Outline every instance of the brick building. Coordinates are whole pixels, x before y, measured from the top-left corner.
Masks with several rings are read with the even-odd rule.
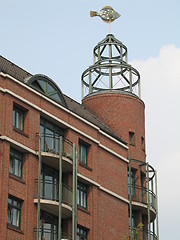
[[[54,81],[48,77],[40,74],[32,75],[1,56],[0,61],[0,180],[0,239],[5,240],[16,239],[20,240],[37,239],[53,240],[58,239],[120,240],[127,239],[158,239],[158,224],[156,170],[146,162],[144,104],[140,97],[140,74],[127,61],[127,48],[110,33],[94,49],[94,64],[82,73],[82,104],[75,101],[68,96],[64,95]]]

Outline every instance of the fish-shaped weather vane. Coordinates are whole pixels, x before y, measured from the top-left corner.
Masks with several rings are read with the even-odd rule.
[[[90,11],[90,16],[92,17],[99,16],[104,22],[109,23],[109,24],[115,20],[120,17],[120,14],[114,10],[111,6],[107,6],[103,7],[99,12],[94,11]]]

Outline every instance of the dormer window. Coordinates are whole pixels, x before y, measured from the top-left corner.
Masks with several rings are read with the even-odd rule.
[[[28,85],[32,86],[32,87],[40,92],[44,95],[61,104],[65,106],[66,106],[66,104],[62,93],[56,84],[49,78],[47,76],[38,74],[39,75],[35,75],[32,77],[27,81]]]

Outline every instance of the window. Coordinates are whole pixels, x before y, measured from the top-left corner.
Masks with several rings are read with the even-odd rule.
[[[137,226],[137,215],[135,211],[132,211],[132,229],[134,230]],[[131,223],[130,214],[130,210],[129,213],[129,228],[130,226],[130,221]]]
[[[65,106],[66,108],[66,103],[63,95],[61,91],[58,87],[51,79],[44,75],[37,74],[37,75],[32,76],[31,78],[27,80],[27,84],[32,86],[35,89],[44,95],[61,104]]]
[[[10,196],[8,198],[8,208],[7,221],[8,225],[10,225],[16,227],[20,229],[21,219],[21,201],[17,199]]]
[[[24,132],[24,111],[15,106],[13,108],[13,127]]]
[[[135,141],[134,132],[129,132],[129,144],[134,145],[135,145]]]
[[[38,239],[57,240],[58,238],[58,218],[48,213],[41,211],[40,216],[41,220],[40,233],[40,238]]]
[[[59,128],[53,124],[49,122],[44,119],[41,118],[40,123],[40,132],[42,136],[41,147],[42,145],[42,151],[50,152],[54,153],[58,153],[59,151],[59,137],[62,136],[63,136],[63,130]]]
[[[59,180],[58,171],[45,165],[42,165],[41,180],[41,197],[44,199],[55,200],[57,201],[59,197],[59,192],[58,194],[59,186]]]
[[[145,150],[145,146],[144,137],[141,137],[141,146],[143,150]]]
[[[22,172],[23,158],[23,154],[20,152],[16,150],[12,149],[10,149],[10,157],[9,172],[10,173],[13,175],[18,176],[16,177],[22,178]]]
[[[78,182],[77,187],[77,204],[82,207],[87,209],[87,186],[83,184]]]
[[[88,238],[88,230],[79,226],[77,228],[77,240],[87,240]]]
[[[147,184],[145,183],[146,175],[145,174],[141,172],[141,176],[140,174],[141,178],[141,201],[146,203],[147,201],[147,194],[146,187],[144,187],[144,184]]]
[[[84,144],[81,142],[79,142],[79,162],[84,164],[87,165],[88,165],[88,146]]]
[[[134,169],[132,169],[131,172],[131,174],[129,178],[129,170],[128,173],[128,193],[130,196],[130,178],[131,176],[131,196],[135,198],[136,194],[135,187],[135,173],[136,173]]]

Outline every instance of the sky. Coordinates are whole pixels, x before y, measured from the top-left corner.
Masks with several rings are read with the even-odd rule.
[[[160,240],[173,240],[178,238],[180,207],[179,203],[180,195],[179,179],[180,159],[180,119],[180,29],[179,25],[180,19],[180,0],[174,0],[98,0],[78,0],[74,1],[66,0],[0,0],[0,54],[32,74],[45,74],[56,82],[64,94],[70,96],[77,101],[81,102],[81,73],[93,63],[92,51],[94,46],[108,34],[110,28],[99,18],[90,18],[89,14],[90,10],[99,10],[103,7],[109,5],[122,15],[119,19],[112,23],[111,30],[115,37],[128,47],[128,61],[140,72],[142,87],[142,98],[145,103],[146,125],[146,139],[147,161],[157,170],[158,176],[159,220]]]

